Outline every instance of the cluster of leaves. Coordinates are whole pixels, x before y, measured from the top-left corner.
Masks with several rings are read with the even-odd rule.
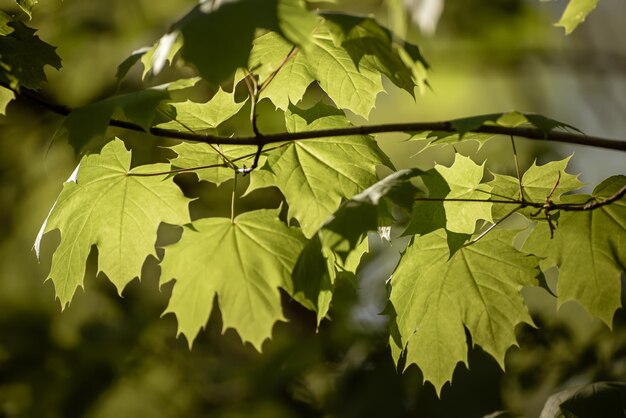
[[[190,345],[207,322],[216,299],[225,328],[234,328],[243,340],[260,350],[276,322],[286,320],[281,304],[281,290],[316,314],[319,323],[328,315],[337,278],[343,275],[353,280],[372,230],[412,237],[389,283],[388,313],[391,352],[400,368],[416,364],[439,393],[459,362],[467,364],[468,345],[479,345],[502,365],[507,349],[516,344],[515,326],[532,321],[520,292],[523,286],[545,286],[542,271],[554,265],[559,268],[558,304],[574,299],[609,325],[619,304],[619,279],[626,263],[626,176],[613,176],[596,187],[591,195],[571,194],[583,185],[566,169],[569,159],[531,167],[516,177],[485,172],[484,166],[459,153],[450,167],[438,164],[429,170],[396,170],[371,135],[339,135],[342,129],[353,127],[345,112],[367,118],[384,86],[383,77],[411,94],[426,85],[427,64],[416,46],[404,43],[370,17],[312,12],[299,0],[247,1],[201,2],[152,47],[138,50],[118,67],[120,80],[136,62],[144,64],[144,77],[158,72],[169,63],[186,63],[202,78],[185,79],[100,101],[69,113],[61,130],[77,150],[87,152],[104,143],[98,153],[86,154],[64,187],[35,241],[37,252],[44,233],[57,229],[62,233],[49,275],[63,308],[69,304],[77,288],[82,286],[86,260],[93,245],[98,248],[98,268],[121,291],[137,276],[147,256],[157,256],[155,244],[160,223],[183,226],[181,240],[165,247],[161,262],[161,283],[176,281],[166,313],[173,313]],[[190,219],[189,202],[172,176],[190,170],[202,181],[220,184],[250,174],[248,192],[275,187],[281,192],[287,212],[272,207],[236,214],[234,188],[232,216]],[[32,87],[43,79],[42,65],[60,65],[50,46],[34,48],[39,41],[32,31],[7,18],[0,47],[1,81],[11,87]],[[451,121],[451,132],[406,132],[413,138],[446,145],[474,139],[482,143],[494,136],[471,133],[486,125],[515,126],[527,123],[547,133],[568,126],[542,116],[512,112]],[[168,147],[175,156],[167,162],[131,167],[131,153],[121,139],[108,139],[105,132],[110,124],[162,134],[192,133],[198,142],[184,142]],[[274,105],[288,133],[336,130],[337,135],[267,144],[258,129],[256,107],[262,99]],[[228,120],[247,110],[255,136],[248,143],[233,145]],[[32,74],[10,60],[11,42],[29,42],[26,51],[44,49],[45,54],[33,53]],[[206,103],[185,100],[184,90],[205,82],[215,93]],[[206,139],[220,132],[216,145]],[[377,171],[393,172],[380,180]],[[227,41],[205,43],[218,37]]]

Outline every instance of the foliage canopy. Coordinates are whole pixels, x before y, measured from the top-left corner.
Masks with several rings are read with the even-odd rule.
[[[458,362],[467,364],[468,344],[480,346],[503,366],[506,351],[516,343],[515,328],[519,323],[532,323],[520,289],[545,284],[542,271],[553,265],[559,267],[558,303],[573,299],[610,326],[619,304],[619,280],[626,263],[626,175],[608,177],[589,195],[575,193],[584,185],[568,169],[569,158],[531,167],[515,176],[488,172],[470,156],[457,153],[451,166],[436,163],[431,170],[397,170],[371,134],[388,131],[404,132],[409,140],[451,146],[467,141],[511,140],[518,136],[602,145],[575,132],[573,127],[540,115],[511,112],[477,116],[434,124],[420,124],[362,129],[351,121],[358,117],[367,118],[388,81],[412,95],[428,87],[428,64],[417,46],[403,41],[371,17],[313,11],[301,0],[202,2],[181,19],[154,45],[132,53],[119,67],[117,76],[121,81],[136,63],[144,64],[143,78],[158,74],[168,65],[193,69],[199,77],[182,76],[166,84],[112,97],[71,111],[50,107],[53,111],[68,113],[56,138],[65,137],[83,157],[52,208],[35,243],[36,252],[45,233],[58,228],[61,235],[49,275],[62,306],[69,304],[77,288],[82,286],[86,260],[94,244],[98,250],[98,267],[120,291],[140,273],[147,256],[156,256],[157,230],[162,223],[183,227],[181,240],[164,247],[161,263],[161,283],[175,282],[166,313],[173,313],[190,345],[207,322],[216,299],[225,329],[231,328],[260,351],[277,321],[285,321],[280,291],[317,314],[318,322],[327,317],[338,275],[353,280],[361,258],[367,250],[368,234],[378,232],[412,237],[390,280],[388,305],[390,349],[397,364],[405,368],[416,364],[438,392],[450,380]],[[45,81],[44,66],[61,67],[57,52],[18,19],[0,14],[0,102],[5,105],[24,89],[36,89]],[[199,180],[217,184],[233,182],[231,217],[191,217],[188,199],[175,180],[177,173],[195,172]],[[169,161],[131,166],[132,153],[121,139],[106,134],[110,125],[186,141],[163,140],[170,153]],[[278,188],[283,205],[238,213],[236,184],[249,175],[248,193]],[[558,24],[571,32],[595,6],[596,1],[572,0]],[[264,131],[257,106],[271,104],[283,131]],[[231,121],[249,112],[249,136],[242,137]],[[212,92],[207,100],[197,101],[189,99],[199,90]],[[17,2],[30,15],[34,2]],[[624,144],[615,142],[611,147],[624,150]]]

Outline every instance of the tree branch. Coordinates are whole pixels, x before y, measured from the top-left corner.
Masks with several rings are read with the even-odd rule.
[[[150,128],[148,132],[154,136],[217,145],[246,145],[257,146],[280,142],[332,137],[397,132],[438,131],[457,133],[451,121],[432,122],[396,123],[360,126],[289,133],[289,132],[266,134],[262,136],[232,137],[219,136],[200,133],[182,132],[154,127]],[[527,139],[567,143],[621,151],[626,151],[626,140],[616,140],[562,131],[551,131],[547,133],[539,129],[526,127],[509,127],[484,125],[470,131],[477,133],[483,133],[522,137]],[[72,111],[68,108],[48,102],[33,92],[23,88],[20,92],[15,92],[52,112],[65,117]],[[115,119],[110,119],[109,126],[135,131],[146,132],[141,126],[131,122]]]

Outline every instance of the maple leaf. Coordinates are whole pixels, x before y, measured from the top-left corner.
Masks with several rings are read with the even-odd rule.
[[[36,34],[35,30],[12,18],[4,12],[0,10],[0,81],[14,89],[18,89],[22,86],[36,90],[47,79],[43,69],[47,64],[57,69],[61,69],[61,60],[56,52],[56,48],[43,41]]]
[[[263,169],[252,172],[250,185],[246,193],[259,188],[275,186],[281,190],[289,205],[289,217],[297,219],[305,235],[310,238],[339,206],[342,198],[349,198],[376,182],[376,165],[391,165],[372,137],[355,135],[336,138],[312,139],[304,141],[293,141],[282,147],[273,150],[267,153],[267,162]],[[351,126],[342,111],[323,104],[318,104],[313,108],[304,110],[291,106],[286,116],[287,128],[289,132],[344,127]]]
[[[171,100],[170,92],[194,86],[199,80],[197,77],[191,79],[184,79],[139,91],[112,97],[74,110],[66,117],[58,134],[62,132],[67,133],[69,143],[77,151],[81,151],[95,138],[99,138],[104,135],[115,112],[122,112],[128,120],[139,125],[147,132],[155,120],[158,106],[165,101]]]
[[[290,104],[297,104],[302,98],[308,86],[316,80],[309,70],[309,63],[302,52],[296,52],[286,63],[284,61],[294,46],[275,32],[270,32],[255,39],[248,65],[254,73],[259,76],[259,82],[265,84],[259,99],[267,98],[278,108],[286,112]],[[280,68],[271,82],[267,83],[271,74]]]
[[[234,92],[227,92],[220,88],[218,90],[210,100],[204,103],[200,103],[189,101],[168,104],[167,108],[164,112],[172,120],[167,122],[159,124],[159,128],[191,132],[196,132],[216,128],[222,123],[233,116],[238,113],[247,101],[247,99],[241,102],[235,102]]]
[[[621,306],[620,295],[620,277],[626,265],[626,197],[615,202],[592,210],[579,212],[560,212],[554,238],[550,241],[550,231],[548,225],[544,223],[539,224],[527,239],[522,248],[524,251],[547,258],[547,266],[556,265],[559,269],[559,277],[557,285],[558,307],[569,300],[575,300],[592,314],[598,317],[610,327],[612,323],[615,310]],[[611,196],[626,184],[626,176],[613,176],[596,187],[591,196],[583,195],[566,196],[562,198],[562,203],[583,203],[589,201],[601,201]]]
[[[484,165],[477,165],[471,159],[460,154],[456,154],[454,163],[449,167],[437,164],[434,168],[448,184],[450,190],[446,199],[465,199],[488,200],[490,196],[491,187],[481,183],[484,173]],[[481,219],[491,221],[491,202],[444,201],[444,206],[447,220],[446,229],[452,232],[470,234],[474,232],[477,221]]]
[[[540,166],[533,162],[532,166],[522,175],[522,187],[525,200],[529,202],[544,203],[548,197],[553,203],[560,203],[562,194],[580,189],[584,184],[578,180],[578,175],[572,175],[565,171],[570,160],[571,156],[559,161],[552,161]],[[492,188],[491,192],[494,199],[500,200],[508,198],[512,200],[520,200],[520,190],[518,178],[494,173],[494,179],[488,183]],[[492,210],[493,216],[498,219],[508,214],[515,205],[510,204],[494,203]],[[519,212],[528,216],[537,210],[529,206]]]
[[[184,40],[181,52],[184,58],[195,66],[202,77],[213,85],[219,84],[238,69],[245,67],[248,61],[257,27],[278,32],[292,43],[306,50],[311,40],[310,33],[316,24],[317,17],[307,10],[302,0],[231,0],[220,2],[202,2],[172,27],[182,33]],[[207,42],[208,39],[221,41]],[[236,21],[236,25],[231,24]]]
[[[189,200],[167,175],[149,176],[136,176],[143,173],[163,172],[169,169],[169,164],[151,164],[130,169],[131,155],[121,140],[116,139],[106,144],[99,154],[88,155],[82,159],[76,177],[71,177],[64,187],[43,226],[41,234],[56,229],[60,229],[61,241],[53,256],[51,269],[48,277],[54,284],[57,296],[63,308],[69,303],[76,289],[83,284],[86,261],[92,246],[96,245],[98,249],[98,271],[105,273],[120,293],[128,282],[141,275],[141,268],[147,256],[152,255],[156,257],[155,244],[158,225],[163,222],[178,225],[189,222],[188,207]]]
[[[166,248],[162,264],[161,284],[176,279],[166,313],[174,313],[178,320],[179,332],[186,336],[190,346],[202,327],[207,323],[213,304],[213,299],[217,297],[223,321],[223,329],[234,328],[245,342],[250,342],[259,352],[263,342],[270,337],[273,325],[278,321],[286,320],[282,312],[279,288],[292,292],[291,273],[306,240],[298,229],[290,228],[278,219],[276,210],[258,210],[241,214],[232,220],[227,218],[208,218],[195,221],[185,230],[180,241]]]
[[[458,361],[467,364],[467,346],[464,326],[469,330],[473,341],[494,357],[502,367],[507,349],[516,343],[515,326],[522,322],[533,324],[519,290],[524,286],[536,284],[538,258],[521,253],[512,246],[512,241],[518,231],[506,230],[494,230],[474,244],[463,247],[450,256],[448,233],[441,229],[432,233],[415,238],[403,255],[391,279],[391,303],[396,315],[394,324],[399,332],[399,349],[406,349],[406,367],[415,364],[421,368],[425,380],[432,382],[438,394],[446,382],[450,380]],[[456,237],[463,242],[468,235],[460,235]]]

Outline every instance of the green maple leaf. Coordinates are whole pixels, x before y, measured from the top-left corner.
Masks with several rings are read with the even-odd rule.
[[[564,12],[556,25],[564,28],[566,33],[569,34],[580,24],[586,19],[587,15],[593,11],[597,7],[598,0],[570,0]]]
[[[176,278],[171,298],[165,313],[174,313],[178,320],[179,332],[184,334],[191,345],[200,330],[207,323],[213,304],[213,299],[217,297],[223,321],[223,329],[234,328],[245,342],[249,342],[260,351],[263,342],[271,336],[272,327],[276,322],[285,320],[282,310],[279,288],[292,291],[291,272],[306,241],[298,229],[288,227],[278,219],[276,210],[258,210],[241,214],[233,220],[225,218],[208,218],[195,221],[185,230],[179,242],[166,248],[162,266],[162,284]]]
[[[544,204],[548,196],[553,203],[560,203],[562,194],[580,189],[584,184],[578,180],[578,175],[573,175],[566,172],[571,156],[559,161],[554,161],[538,166],[535,161],[532,165],[522,176],[522,185],[525,201]],[[492,188],[493,198],[499,200],[508,198],[512,200],[520,200],[520,189],[518,179],[510,176],[494,174],[494,179],[488,183]],[[502,218],[516,206],[511,204],[501,204],[495,203],[492,210],[494,218]],[[527,215],[536,212],[536,208],[529,208],[522,209],[521,213]]]
[[[217,85],[231,75],[238,68],[246,67],[252,47],[252,43],[257,29],[261,28],[280,33],[291,43],[306,49],[311,41],[310,33],[317,22],[316,16],[307,10],[302,0],[234,0],[226,2],[203,2],[174,25],[173,29],[182,32],[184,43],[181,50],[183,57],[197,68],[201,76],[211,84]],[[234,26],[231,22],[238,22]]]
[[[359,69],[364,67],[373,69],[384,75],[397,86],[403,89],[413,96],[415,87],[426,85],[426,71],[429,67],[416,46],[409,43],[396,42],[392,33],[378,23],[371,17],[354,16],[337,13],[325,13],[324,18],[324,25],[329,30],[335,45],[345,49]]]
[[[574,300],[611,327],[615,310],[621,306],[620,297],[620,277],[626,265],[626,197],[615,202],[589,211],[575,212],[559,211],[558,226],[554,234],[554,239],[550,240],[550,232],[547,224],[540,224],[528,238],[523,247],[524,251],[547,258],[547,264],[559,266],[559,277],[557,287],[558,307],[569,300]],[[591,196],[583,195],[566,196],[562,198],[562,203],[583,203],[587,201],[601,201],[611,196],[626,185],[626,176],[615,176],[606,180],[596,187]]]
[[[484,172],[484,164],[479,166],[473,162],[470,158],[456,153],[454,164],[450,168],[437,164],[435,169],[445,180],[448,184],[450,191],[446,197],[448,199],[469,199],[486,200],[490,198],[491,186],[481,183]],[[487,202],[445,201],[444,206],[447,221],[446,227],[450,232],[473,234],[477,221],[481,219],[491,221],[491,203]]]
[[[76,289],[82,285],[87,257],[93,244],[98,247],[98,271],[105,273],[121,293],[127,283],[141,274],[141,268],[147,256],[152,255],[156,257],[155,245],[157,229],[161,222],[179,225],[189,222],[188,207],[189,200],[167,175],[153,176],[132,176],[136,174],[159,172],[169,170],[169,164],[154,164],[130,169],[131,154],[120,139],[108,143],[100,153],[87,156],[81,160],[77,176],[66,183],[42,228],[35,246],[37,253],[42,233],[57,229],[61,232],[61,241],[53,256],[51,269],[48,277],[54,284],[57,296],[64,307],[69,303]]]
[[[473,341],[494,357],[502,367],[507,349],[516,344],[515,327],[522,322],[533,324],[519,290],[524,286],[536,284],[539,258],[520,253],[511,244],[517,231],[505,230],[494,230],[472,245],[461,248],[450,257],[447,232],[439,230],[432,233],[415,238],[402,257],[391,279],[391,303],[396,315],[394,324],[397,328],[399,348],[406,350],[406,367],[412,364],[419,365],[425,380],[432,382],[438,394],[446,382],[450,380],[458,361],[467,364],[467,346],[464,326],[469,330]],[[465,240],[467,236],[458,236],[459,240]]]
[[[298,51],[285,63],[285,58],[292,52],[293,45],[274,33],[268,33],[256,39],[250,57],[249,67],[258,75],[262,83],[267,79],[271,73],[280,68],[271,82],[265,86],[261,94],[261,98],[267,97],[279,108],[286,110],[290,103],[298,103],[311,83],[316,80],[320,86],[339,108],[348,109],[366,118],[374,106],[377,94],[383,90],[381,74],[383,74],[395,84],[412,94],[416,85],[424,84],[427,65],[419,53],[417,47],[408,44],[404,46],[394,42],[391,33],[371,18],[354,17],[338,14],[324,14],[323,26],[318,26],[308,47],[302,51]]]
[[[130,121],[139,125],[146,131],[150,129],[157,115],[157,109],[160,104],[171,99],[170,92],[191,87],[197,83],[198,79],[183,79],[170,83],[127,94],[116,96],[90,104],[84,107],[73,110],[66,118],[58,134],[67,133],[69,143],[75,150],[80,151],[94,143],[92,141],[103,137],[115,112],[121,112]]]
[[[305,235],[310,238],[339,206],[342,198],[349,198],[365,189],[377,181],[376,166],[385,164],[392,165],[370,136],[353,136],[295,141],[267,153],[267,162],[263,169],[252,172],[248,192],[260,188],[275,186],[279,188],[289,204],[289,217],[297,219]],[[292,106],[286,116],[287,128],[289,132],[346,127],[351,125],[341,111],[326,105],[318,104],[311,109],[303,110]]]
[[[234,92],[227,92],[219,88],[213,97],[206,103],[200,103],[189,101],[169,104],[164,112],[171,121],[159,124],[157,127],[166,129],[190,132],[196,132],[216,128],[222,123],[233,116],[238,113],[245,104],[247,99],[241,102],[235,102]]]
[[[251,146],[227,145],[210,145],[202,143],[181,143],[170,148],[179,155],[175,158],[170,160],[172,166],[176,168],[189,169],[198,168],[195,172],[200,180],[207,181],[219,185],[229,180],[232,180],[235,174],[233,168],[229,166],[229,161],[233,162],[239,166],[241,157],[253,157],[255,153],[255,147]]]
[[[375,67],[365,62],[360,65],[355,64],[348,52],[343,48],[335,45],[330,34],[320,29],[315,35],[313,44],[306,53],[306,61],[311,75],[339,108],[348,109],[359,115],[367,118],[374,106],[377,94],[384,90],[380,73]]]
[[[260,99],[267,98],[278,108],[286,111],[290,104],[297,104],[302,98],[307,88],[315,79],[309,70],[309,64],[302,51],[297,52],[284,64],[285,59],[291,52],[293,45],[274,32],[270,32],[255,39],[250,56],[249,67],[258,76],[261,83],[266,83],[270,75],[280,68],[270,83],[265,85],[260,95]]]
[[[36,31],[28,27],[21,22],[13,19],[4,12],[0,11],[0,81],[16,90],[21,86],[36,90],[47,79],[43,69],[47,64],[57,69],[61,69],[61,60],[56,52],[56,48],[48,44],[35,35]]]

